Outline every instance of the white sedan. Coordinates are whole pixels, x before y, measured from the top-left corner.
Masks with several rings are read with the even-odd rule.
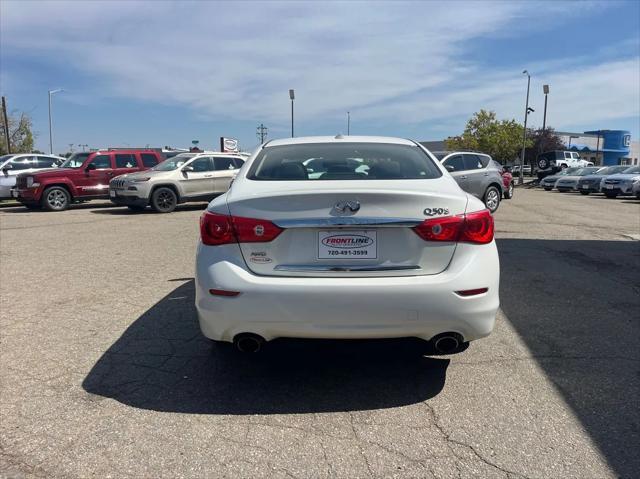
[[[462,191],[444,167],[417,142],[398,138],[339,136],[295,138],[267,142],[246,161],[228,192],[212,201],[201,218],[201,236],[196,259],[196,303],[201,331],[212,340],[233,342],[240,351],[257,352],[265,341],[280,338],[372,338],[417,337],[431,342],[438,352],[449,353],[458,350],[465,343],[491,334],[499,304],[499,261],[494,236],[493,218],[481,201]],[[322,175],[308,170],[309,159],[322,160]]]

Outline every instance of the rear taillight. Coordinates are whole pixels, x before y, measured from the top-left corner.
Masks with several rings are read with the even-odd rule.
[[[430,219],[426,220],[412,229],[425,241],[464,242],[479,244],[485,244],[489,243],[493,240],[494,230],[494,225],[493,218],[489,210],[482,210],[482,211],[461,215]]]
[[[235,217],[213,213],[207,211],[201,217],[200,222],[201,238],[204,245],[219,245],[233,243],[269,242],[276,238],[283,230],[269,221],[264,220],[240,217]]]
[[[232,243],[236,241],[233,231],[230,216],[207,212],[205,212],[200,219],[200,224],[201,238],[204,245],[218,245]]]

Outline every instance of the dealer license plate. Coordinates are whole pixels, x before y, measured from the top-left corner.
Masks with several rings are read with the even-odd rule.
[[[582,185],[581,188],[583,189],[587,189],[590,187],[587,185]]]
[[[377,259],[377,232],[372,230],[336,230],[334,231],[320,231],[318,234],[318,259]]]
[[[116,192],[114,190],[110,190],[109,195],[110,193],[110,197],[116,197]]]
[[[604,186],[608,189],[614,189],[614,185],[606,185]]]

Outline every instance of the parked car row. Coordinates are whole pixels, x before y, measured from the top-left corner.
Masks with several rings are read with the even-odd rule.
[[[15,169],[21,173],[12,177],[7,187],[7,197],[13,197],[29,209],[42,208],[49,211],[63,211],[72,204],[97,199],[109,199],[116,204],[126,206],[134,210],[140,210],[149,205],[157,212],[170,212],[180,203],[197,200],[209,200],[228,189],[229,183],[246,158],[241,154],[207,153],[181,153],[167,160],[156,150],[118,149],[76,153],[62,162],[59,167],[43,169]],[[2,170],[7,178],[13,169]]]
[[[588,195],[592,193],[602,193],[609,198],[634,195],[640,199],[640,166],[616,165],[618,166],[599,167],[567,168],[553,175],[543,178],[539,185],[547,191],[555,189],[562,192],[578,191],[583,195]]]

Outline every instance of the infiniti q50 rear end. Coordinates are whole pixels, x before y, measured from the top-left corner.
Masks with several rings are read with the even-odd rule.
[[[283,337],[306,338],[371,338],[416,337],[427,340],[449,338],[465,342],[485,337],[492,331],[498,306],[499,264],[494,237],[493,217],[480,201],[463,192],[443,167],[420,145],[410,140],[376,137],[313,137],[273,141],[263,146],[245,164],[228,192],[211,203],[201,219],[201,236],[196,263],[196,305],[202,332],[210,339],[228,341],[251,338],[256,342],[244,345],[253,351],[258,342]]]

